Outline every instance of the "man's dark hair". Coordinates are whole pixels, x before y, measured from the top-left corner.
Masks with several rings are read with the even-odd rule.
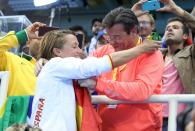
[[[131,9],[121,7],[117,7],[119,8],[116,8],[112,10],[104,17],[103,22],[102,22],[104,27],[109,28],[111,28],[113,25],[118,24],[123,24],[124,28],[125,31],[129,34],[132,28],[136,27],[138,31],[138,26],[139,26],[137,18],[133,11],[131,11]]]
[[[100,18],[95,18],[91,21],[91,26],[92,26],[96,23],[94,22],[98,22],[102,23],[102,19]]]
[[[178,22],[182,23],[183,27],[183,33],[189,36],[189,27],[188,26],[182,18],[178,17],[174,17],[169,19],[168,18],[167,24],[168,24],[172,22],[178,21]]]
[[[74,31],[80,31],[85,32],[85,31],[82,26],[78,25],[76,25],[71,27],[70,26],[69,30]]]
[[[88,35],[87,32],[83,27],[84,26],[77,25],[69,27],[69,31],[70,30],[74,32],[78,31],[82,31],[84,34],[85,39],[85,43],[88,43],[89,41]]]

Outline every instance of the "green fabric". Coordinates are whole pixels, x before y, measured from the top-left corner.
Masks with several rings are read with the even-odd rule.
[[[31,61],[32,60],[32,56],[29,55],[24,53],[24,52],[20,53],[19,52],[19,56],[26,59],[26,60]]]
[[[9,96],[6,104],[6,108],[4,114],[2,118],[0,118],[0,131],[3,131],[8,127],[15,123],[25,123],[26,121],[28,110],[29,102],[29,98],[31,97],[27,96],[10,96],[10,98]]]
[[[18,43],[23,45],[26,44],[26,43],[28,39],[27,35],[25,31],[26,30],[23,30],[18,32],[17,31],[16,36],[18,40]]]
[[[152,36],[152,40],[161,41],[162,38],[161,37],[157,32],[153,32],[151,36]]]

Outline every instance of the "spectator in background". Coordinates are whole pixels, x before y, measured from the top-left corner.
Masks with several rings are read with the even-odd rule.
[[[0,108],[0,130],[3,130],[12,124],[16,122],[26,122],[26,117],[28,109],[29,97],[26,96],[33,95],[34,95],[36,78],[34,71],[35,61],[36,61],[33,57],[29,56],[28,57],[24,57],[24,55],[20,56],[7,51],[11,48],[16,47],[20,44],[26,44],[27,40],[36,39],[41,39],[34,33],[39,30],[37,29],[41,26],[44,26],[44,24],[37,22],[35,22],[24,30],[16,33],[14,32],[10,32],[5,36],[1,38],[0,39],[0,71],[9,71],[9,79],[8,88],[7,92],[3,92],[7,95],[4,101],[4,105]],[[16,105],[18,106],[13,106]]]
[[[99,33],[98,31],[97,40],[96,49],[105,45],[109,43],[109,37],[105,31],[100,31]]]
[[[108,55],[101,58],[89,57],[85,59],[79,59],[80,56],[82,56],[82,50],[78,46],[78,42],[74,33],[68,30],[64,30],[60,31],[52,31],[47,33],[43,38],[41,44],[40,57],[49,60],[43,68],[38,76],[36,93],[33,101],[32,114],[30,124],[39,127],[45,131],[61,131],[77,131],[76,123],[76,119],[75,112],[76,114],[75,94],[73,86],[73,79],[82,79],[98,75],[103,72],[109,71],[113,68],[121,65],[144,53],[155,49],[160,46],[158,44],[150,43],[143,44],[134,48],[119,52],[112,53]],[[96,128],[89,130],[86,129],[90,128],[88,126],[85,130],[89,131],[93,130],[94,131],[98,130]],[[52,98],[55,97],[55,99]]]
[[[187,40],[189,36],[189,30],[187,26],[182,19],[176,18],[171,18],[173,19],[169,19],[166,27],[165,32],[164,38],[167,46],[168,47],[167,50],[165,50],[163,51],[164,55],[165,64],[163,76],[163,83],[162,94],[179,94],[192,93],[192,89],[188,88],[192,85],[184,85],[182,75],[186,75],[184,74],[178,74],[182,72],[179,72],[185,70],[186,66],[184,69],[180,64],[184,65],[183,64],[183,62],[184,62],[179,55],[179,54],[182,56],[184,55],[179,53],[182,53],[179,51],[185,48],[184,47],[188,46],[187,41]],[[164,104],[163,110],[164,116],[163,121],[163,131],[167,131],[164,128],[164,127],[167,128],[168,118],[169,113],[169,109],[168,104]],[[184,110],[185,108],[184,104],[179,104],[178,112],[179,111],[180,112]],[[187,79],[191,78],[191,76],[185,76],[188,77]],[[189,64],[191,65],[193,62],[192,60]],[[188,60],[190,57],[188,58],[187,56]],[[186,79],[185,82],[187,82]],[[188,66],[190,65],[185,65]]]
[[[37,31],[39,27],[44,25],[44,24],[37,22],[27,27],[27,29],[16,33],[15,35],[15,32],[10,32],[4,37],[0,39],[0,59],[1,63],[0,67],[0,71],[10,71],[10,79],[8,91],[8,96],[12,96],[23,95],[27,94],[32,95],[34,94],[34,84],[36,83],[34,82],[31,83],[35,83],[33,84],[28,83],[30,82],[25,82],[25,78],[26,79],[28,79],[26,81],[29,81],[29,79],[28,75],[30,75],[30,77],[34,76],[34,71],[33,71],[35,60],[32,56],[29,60],[27,59],[22,58],[12,53],[8,52],[8,49],[18,46],[18,44],[26,44],[28,38],[29,40],[34,39],[40,39],[35,33],[35,31]],[[24,65],[28,65],[32,68],[25,68],[21,66],[21,62],[23,66]],[[36,80],[34,79],[36,78],[31,78],[32,81]],[[20,74],[23,72],[25,72],[24,74]],[[23,71],[26,70],[28,71]]]
[[[140,30],[139,35],[142,36],[143,40],[144,39],[151,35],[153,30],[155,29],[155,22],[153,16],[150,14],[145,14],[140,16],[139,15],[138,19],[140,27]]]
[[[37,59],[38,57],[39,48],[40,44],[40,39],[31,39],[33,40],[29,40],[26,45],[25,44],[22,48],[22,52],[18,54],[20,55],[19,56],[28,60],[31,60],[33,58]]]
[[[92,20],[92,29],[93,37],[92,37],[90,42],[89,45],[88,54],[89,54],[95,50],[97,42],[97,38],[96,38],[98,34],[99,31],[103,30],[102,21],[102,19],[98,18],[96,18]]]
[[[194,94],[195,92],[195,59],[195,46],[190,39],[189,34],[189,30],[188,25],[192,30],[192,32],[195,32],[195,17],[184,10],[181,7],[177,6],[173,0],[162,0],[160,1],[166,5],[162,8],[158,10],[161,11],[165,11],[173,13],[180,17],[181,18],[173,18],[168,20],[165,31],[164,37],[167,47],[167,49],[163,50],[163,52],[165,63],[164,71],[163,76],[163,83],[162,94],[184,94],[182,93],[190,94]],[[164,113],[163,124],[163,131],[167,131],[168,123],[168,106],[166,105],[163,109]],[[180,106],[179,111],[182,111],[184,107]]]
[[[81,34],[82,37],[80,38],[77,37],[79,42],[82,41],[82,45],[81,43],[82,46],[79,47],[84,50],[86,53],[85,49],[86,51],[86,47],[89,41],[88,38],[87,33],[83,28],[82,26],[78,25],[75,26],[73,26],[69,28],[69,29],[77,34]]]
[[[155,29],[155,21],[153,16],[152,15],[152,14],[142,12],[142,6],[142,5],[144,1],[143,0],[139,1],[135,4],[134,5],[132,8],[132,11],[136,12],[139,11],[143,13],[141,15],[137,16],[139,23],[140,28],[139,29],[139,34],[142,38],[143,40],[146,39],[161,41],[161,37],[160,36],[157,32],[153,32]]]

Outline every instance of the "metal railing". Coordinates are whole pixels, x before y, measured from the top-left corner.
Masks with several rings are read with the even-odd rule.
[[[149,99],[142,102],[134,102],[124,101],[114,100],[102,95],[92,96],[92,103],[97,104],[120,104],[124,103],[129,104],[134,104],[139,103],[137,104],[144,103],[169,103],[169,112],[168,127],[168,131],[176,131],[177,129],[177,125],[176,121],[177,113],[178,103],[182,103],[195,102],[195,95],[189,94],[173,94],[171,95],[154,95],[149,98]]]
[[[165,95],[154,95],[152,96],[147,100],[140,102],[136,102],[124,101],[114,100],[109,98],[105,96],[99,95],[93,95],[92,98],[92,103],[95,104],[122,104],[122,103],[130,104],[151,103],[169,103],[169,112],[168,127],[168,131],[176,131],[177,129],[176,130],[177,125],[176,121],[177,113],[178,103],[186,103],[191,102],[195,103],[195,94],[174,94],[168,95],[169,94]],[[0,71],[0,107],[2,106],[2,103],[4,99],[6,96],[8,86],[9,78],[9,72],[7,71]]]

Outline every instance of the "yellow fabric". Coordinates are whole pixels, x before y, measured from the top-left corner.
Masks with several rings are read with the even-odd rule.
[[[8,96],[13,96],[30,95],[34,95],[35,87],[36,75],[35,77],[34,70],[35,68],[34,61],[29,61],[14,54],[8,52],[4,52],[3,55],[0,52],[0,61],[2,60],[6,60],[6,62],[0,62],[2,64],[2,68],[0,68],[0,71],[10,71],[10,75],[8,87]]]
[[[142,42],[142,40],[140,36],[136,44],[136,46],[141,44]]]
[[[35,60],[33,59],[30,61],[27,60],[7,51],[8,50],[13,47],[15,47],[18,45],[18,41],[16,36],[14,32],[10,32],[12,33],[9,33],[4,37],[0,39],[0,71],[9,71],[10,73],[7,96],[19,96],[30,95],[34,95],[35,89],[35,88],[36,77],[34,73],[35,64]],[[1,108],[0,111],[0,115],[2,115],[4,111],[4,108]]]
[[[114,69],[113,74],[113,78],[112,78],[115,82],[117,80],[118,76],[118,72],[123,71],[121,70],[125,69],[127,64],[125,64],[119,67],[115,68]]]
[[[11,48],[19,46],[18,45],[18,41],[14,31],[9,32],[6,36],[5,36],[1,38],[0,39],[0,52],[5,51],[6,51]]]
[[[110,55],[107,55],[109,59],[110,66],[113,70],[113,64],[112,59]]]
[[[150,35],[145,38],[148,40],[152,40],[152,36]]]
[[[115,82],[117,78],[117,74],[118,68],[114,68],[112,78]]]
[[[79,105],[77,104],[76,108],[77,108],[76,112],[77,124],[77,130],[79,131],[81,129],[82,121],[83,108]]]

